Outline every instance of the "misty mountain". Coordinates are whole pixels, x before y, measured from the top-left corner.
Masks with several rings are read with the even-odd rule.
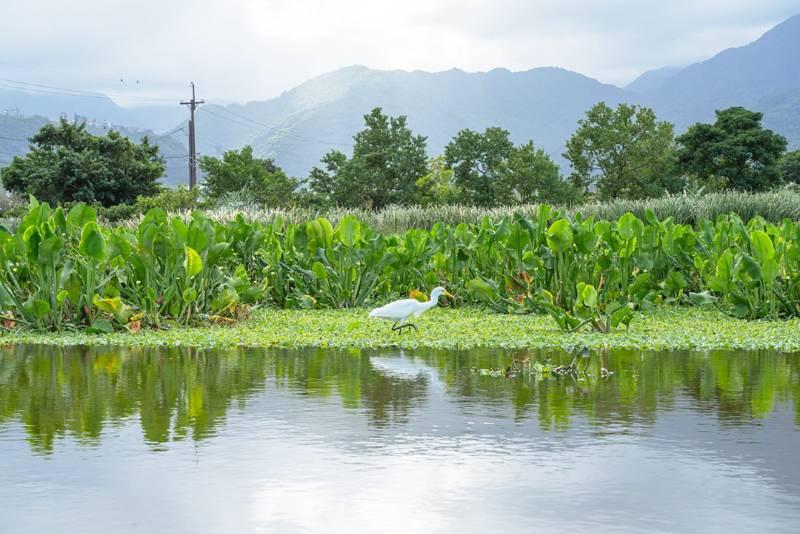
[[[365,67],[348,67],[313,79],[271,100],[223,107],[207,106],[198,116],[198,147],[205,154],[218,154],[222,149],[250,144],[262,155],[272,157],[291,174],[303,177],[330,148],[349,149],[352,137],[362,126],[362,116],[377,105],[390,115],[406,114],[411,129],[428,137],[429,154],[440,154],[448,141],[462,128],[482,129],[493,125],[508,129],[517,143],[531,139],[561,163],[564,144],[588,108],[601,100],[612,106],[620,102],[644,104],[655,108],[660,117],[674,122],[679,132],[698,121],[713,121],[715,110],[737,105],[764,112],[766,125],[788,137],[791,146],[800,146],[800,16],[795,16],[775,27],[751,44],[723,51],[709,60],[682,68],[667,67],[646,72],[624,89],[602,83],[580,74],[556,68],[539,68],[517,73],[500,68],[484,73],[467,73],[456,69],[438,73],[372,70]]]
[[[710,121],[714,119],[714,111],[732,106],[742,106],[763,112],[765,116],[765,124],[785,135],[793,146],[800,144],[800,110],[797,105],[800,94],[800,15],[796,15],[771,29],[756,41],[744,46],[728,49],[707,60],[681,69],[642,93],[648,103],[656,109],[660,115],[676,123],[677,128],[682,129],[697,121]]]
[[[587,109],[600,100],[612,104],[637,99],[621,89],[570,71],[557,68],[540,68],[519,72],[497,69],[484,73],[469,73],[455,69],[439,73],[374,70],[359,66],[345,68],[313,79],[271,100],[224,107],[208,106],[201,108],[197,120],[199,151],[216,154],[221,148],[251,144],[260,154],[272,157],[291,174],[302,176],[331,148],[348,151],[354,134],[363,127],[363,115],[379,105],[389,115],[406,115],[411,129],[427,137],[429,154],[438,154],[456,133],[463,128],[479,130],[492,126],[501,126],[508,129],[516,143],[533,139],[537,145],[559,158],[565,141]]]
[[[669,66],[647,71],[642,74],[633,81],[624,87],[628,91],[640,94],[645,94],[659,89],[666,81],[670,79],[683,69],[680,67]]]
[[[259,155],[273,158],[290,174],[303,178],[329,149],[351,150],[352,136],[364,126],[362,116],[378,105],[391,115],[406,115],[411,129],[428,137],[428,154],[440,154],[449,140],[462,128],[481,130],[492,125],[509,129],[514,140],[521,143],[531,139],[563,165],[564,144],[587,109],[601,100],[612,106],[624,102],[653,106],[660,118],[675,122],[678,133],[696,121],[713,121],[715,110],[737,105],[764,112],[766,125],[787,137],[792,148],[800,145],[800,14],[781,23],[749,45],[728,49],[705,61],[681,68],[667,67],[646,72],[624,88],[608,85],[574,72],[552,67],[516,72],[500,69],[472,74],[457,69],[433,73],[417,71],[382,71],[360,66],[347,67],[314,78],[272,99],[224,106],[204,104],[197,111],[197,137],[199,154],[218,155],[225,150],[251,144]],[[161,138],[163,153],[171,155],[186,153],[186,108],[176,105],[123,108],[110,99],[73,97],[38,93],[24,94],[0,87],[0,110],[18,106],[23,114],[39,113],[54,119],[61,112],[164,132],[169,129],[170,139]],[[167,182],[185,181],[185,160],[170,159],[172,167]]]

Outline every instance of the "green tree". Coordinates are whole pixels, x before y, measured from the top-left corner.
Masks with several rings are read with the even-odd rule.
[[[694,177],[701,183],[723,179],[729,188],[747,191],[762,191],[780,184],[781,178],[778,166],[778,160],[785,150],[787,142],[784,137],[762,127],[761,122],[764,114],[739,107],[734,107],[716,112],[715,124],[697,123],[689,128],[686,133],[677,138],[679,145],[679,165],[684,172]]]
[[[417,196],[416,203],[424,206],[433,205],[437,205],[456,204],[462,202],[462,193],[460,188],[455,182],[453,170],[447,166],[444,156],[440,156],[430,160],[428,166],[428,173],[418,179],[416,183],[417,191]]]
[[[62,119],[59,124],[46,124],[30,139],[31,149],[25,156],[17,156],[3,172],[3,185],[9,191],[33,195],[52,203],[83,202],[107,206],[134,202],[138,196],[156,194],[159,189],[157,181],[164,174],[165,165],[157,146],[150,145],[146,136],[139,145],[112,130],[105,136],[96,136],[86,132],[84,123],[72,123]]]
[[[800,184],[800,150],[794,150],[796,151],[787,152],[782,156],[778,162],[778,168],[779,178],[782,183],[795,183]]]
[[[658,121],[653,109],[635,105],[621,104],[614,110],[601,101],[586,112],[586,118],[579,121],[579,128],[567,142],[565,157],[570,163],[572,168],[570,180],[579,191],[587,191],[594,183],[600,199],[627,198],[631,199],[651,197],[680,190],[684,183],[677,175],[673,125],[667,122]]]
[[[498,171],[498,199],[502,204],[529,203],[539,203],[562,204],[569,203],[574,197],[574,193],[569,183],[562,179],[558,167],[544,150],[535,148],[532,141],[526,144],[513,148],[507,159],[500,164]]]
[[[316,167],[310,172],[309,183],[312,192],[328,204],[365,207],[380,209],[390,204],[406,204],[414,202],[416,194],[416,181],[427,171],[426,138],[415,134],[407,127],[406,116],[390,117],[383,114],[381,108],[376,108],[364,116],[365,128],[354,136],[353,156],[349,159],[340,151],[334,150],[325,155],[322,160],[323,168]]]
[[[445,148],[445,158],[447,165],[454,170],[456,184],[463,190],[465,203],[481,206],[496,206],[504,196],[503,185],[499,177],[500,168],[504,162],[512,153],[514,146],[509,137],[509,132],[499,127],[489,127],[482,133],[466,129],[459,132],[456,136]]]
[[[252,146],[246,146],[239,150],[231,150],[224,153],[222,159],[206,156],[200,158],[199,165],[204,174],[203,186],[209,198],[216,199],[228,193],[244,191],[255,200],[269,207],[285,206],[291,202],[298,184],[297,180],[287,176],[283,170],[275,164],[272,159],[262,159],[254,157]]]

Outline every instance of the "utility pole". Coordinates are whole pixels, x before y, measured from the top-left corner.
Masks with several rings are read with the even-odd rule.
[[[183,101],[179,104],[189,106],[190,111],[189,130],[189,185],[190,189],[195,187],[197,183],[196,152],[195,129],[195,111],[198,105],[205,103],[204,100],[196,101],[195,94],[195,87],[194,82],[191,82],[192,93],[192,97],[190,101]]]

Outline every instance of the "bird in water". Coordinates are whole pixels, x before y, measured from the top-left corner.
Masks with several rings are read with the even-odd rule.
[[[421,302],[413,298],[398,300],[375,309],[370,312],[369,316],[380,319],[394,321],[391,331],[398,331],[399,335],[405,328],[412,328],[415,332],[419,330],[414,324],[405,322],[412,316],[417,317],[429,309],[436,306],[441,295],[445,295],[454,298],[453,295],[448,292],[442,287],[437,287],[432,290],[430,300],[425,302]]]

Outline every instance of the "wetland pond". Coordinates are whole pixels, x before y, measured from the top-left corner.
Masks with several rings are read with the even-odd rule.
[[[0,346],[0,533],[458,532],[645,531],[656,532],[795,532],[800,520],[800,356],[762,352],[647,353],[614,350],[588,357],[588,377],[523,373],[507,378],[501,371],[513,361],[569,363],[571,357],[550,351],[395,351],[126,349],[117,347],[71,348]],[[600,366],[614,373],[601,379]]]

